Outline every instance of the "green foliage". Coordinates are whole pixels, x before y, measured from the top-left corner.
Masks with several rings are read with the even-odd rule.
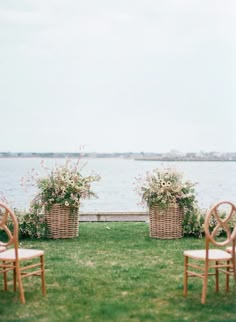
[[[26,213],[14,211],[17,217],[19,225],[19,238],[22,239],[28,238],[32,238],[36,239],[45,238],[46,234],[46,231],[47,227],[44,214],[40,213],[37,211],[35,211],[31,213]]]
[[[202,237],[205,235],[204,226],[204,222],[206,213],[207,212],[202,210],[197,207],[196,207],[191,210],[188,210],[185,214],[185,216],[183,222],[183,232],[185,237]],[[209,225],[209,231],[212,232],[216,226],[217,224],[216,218],[213,214],[210,218]],[[232,231],[236,224],[236,218],[233,216],[231,220],[228,223],[229,230],[231,230]],[[226,234],[225,230],[221,227],[219,227],[217,231],[217,237],[224,237],[227,235]],[[224,220],[226,217],[226,213],[223,211],[219,213],[220,220]]]
[[[203,233],[204,233],[204,229],[203,227],[205,215],[204,212],[197,207],[193,207],[195,208],[189,209],[187,210],[184,217],[183,222],[183,232],[184,236],[193,237],[202,237]]]

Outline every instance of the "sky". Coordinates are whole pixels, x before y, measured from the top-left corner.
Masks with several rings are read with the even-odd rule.
[[[214,151],[221,152],[236,152],[236,19],[236,0],[224,0],[76,0],[0,0],[0,103],[1,129],[0,152],[77,152],[83,147],[84,152],[152,152],[163,153],[173,150],[184,152]]]

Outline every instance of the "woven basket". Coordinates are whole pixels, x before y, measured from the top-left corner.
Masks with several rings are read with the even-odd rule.
[[[182,227],[183,217],[184,211],[176,204],[170,204],[166,209],[162,209],[157,206],[151,207],[149,210],[149,233],[150,237],[164,239],[168,239],[183,238],[183,231]]]
[[[72,208],[63,206],[59,204],[53,204],[49,211],[46,211],[47,234],[48,239],[49,238],[55,239],[64,238],[71,238],[78,237],[79,233],[79,210],[76,208]]]

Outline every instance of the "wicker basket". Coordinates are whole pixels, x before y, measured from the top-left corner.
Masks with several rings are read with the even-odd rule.
[[[50,210],[46,212],[47,232],[47,237],[50,238],[54,239],[65,238],[71,238],[78,237],[79,233],[79,210],[76,208],[72,208],[63,206],[59,204],[54,204],[50,209]]]
[[[168,239],[183,238],[183,231],[182,224],[184,211],[176,204],[170,204],[166,209],[162,209],[157,206],[151,207],[149,211],[149,233],[150,237],[164,239]]]

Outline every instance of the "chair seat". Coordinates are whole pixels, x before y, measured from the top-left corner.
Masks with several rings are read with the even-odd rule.
[[[230,260],[232,257],[232,255],[225,251],[217,249],[210,249],[209,252],[209,259],[210,261],[225,260]],[[184,251],[184,256],[188,256],[188,257],[200,260],[205,260],[206,258],[206,250],[204,249],[200,250],[188,250]]]
[[[4,246],[0,246],[0,253],[5,251],[6,249],[6,247]]]
[[[226,251],[230,253],[232,253],[232,246],[230,246],[226,248]],[[236,251],[236,246],[235,248],[235,253]]]
[[[44,255],[44,251],[43,250],[29,249],[18,249],[18,254],[19,260],[30,259],[35,258],[39,256]],[[11,248],[13,249],[8,249],[0,253],[0,260],[13,261],[15,260],[15,249]]]

